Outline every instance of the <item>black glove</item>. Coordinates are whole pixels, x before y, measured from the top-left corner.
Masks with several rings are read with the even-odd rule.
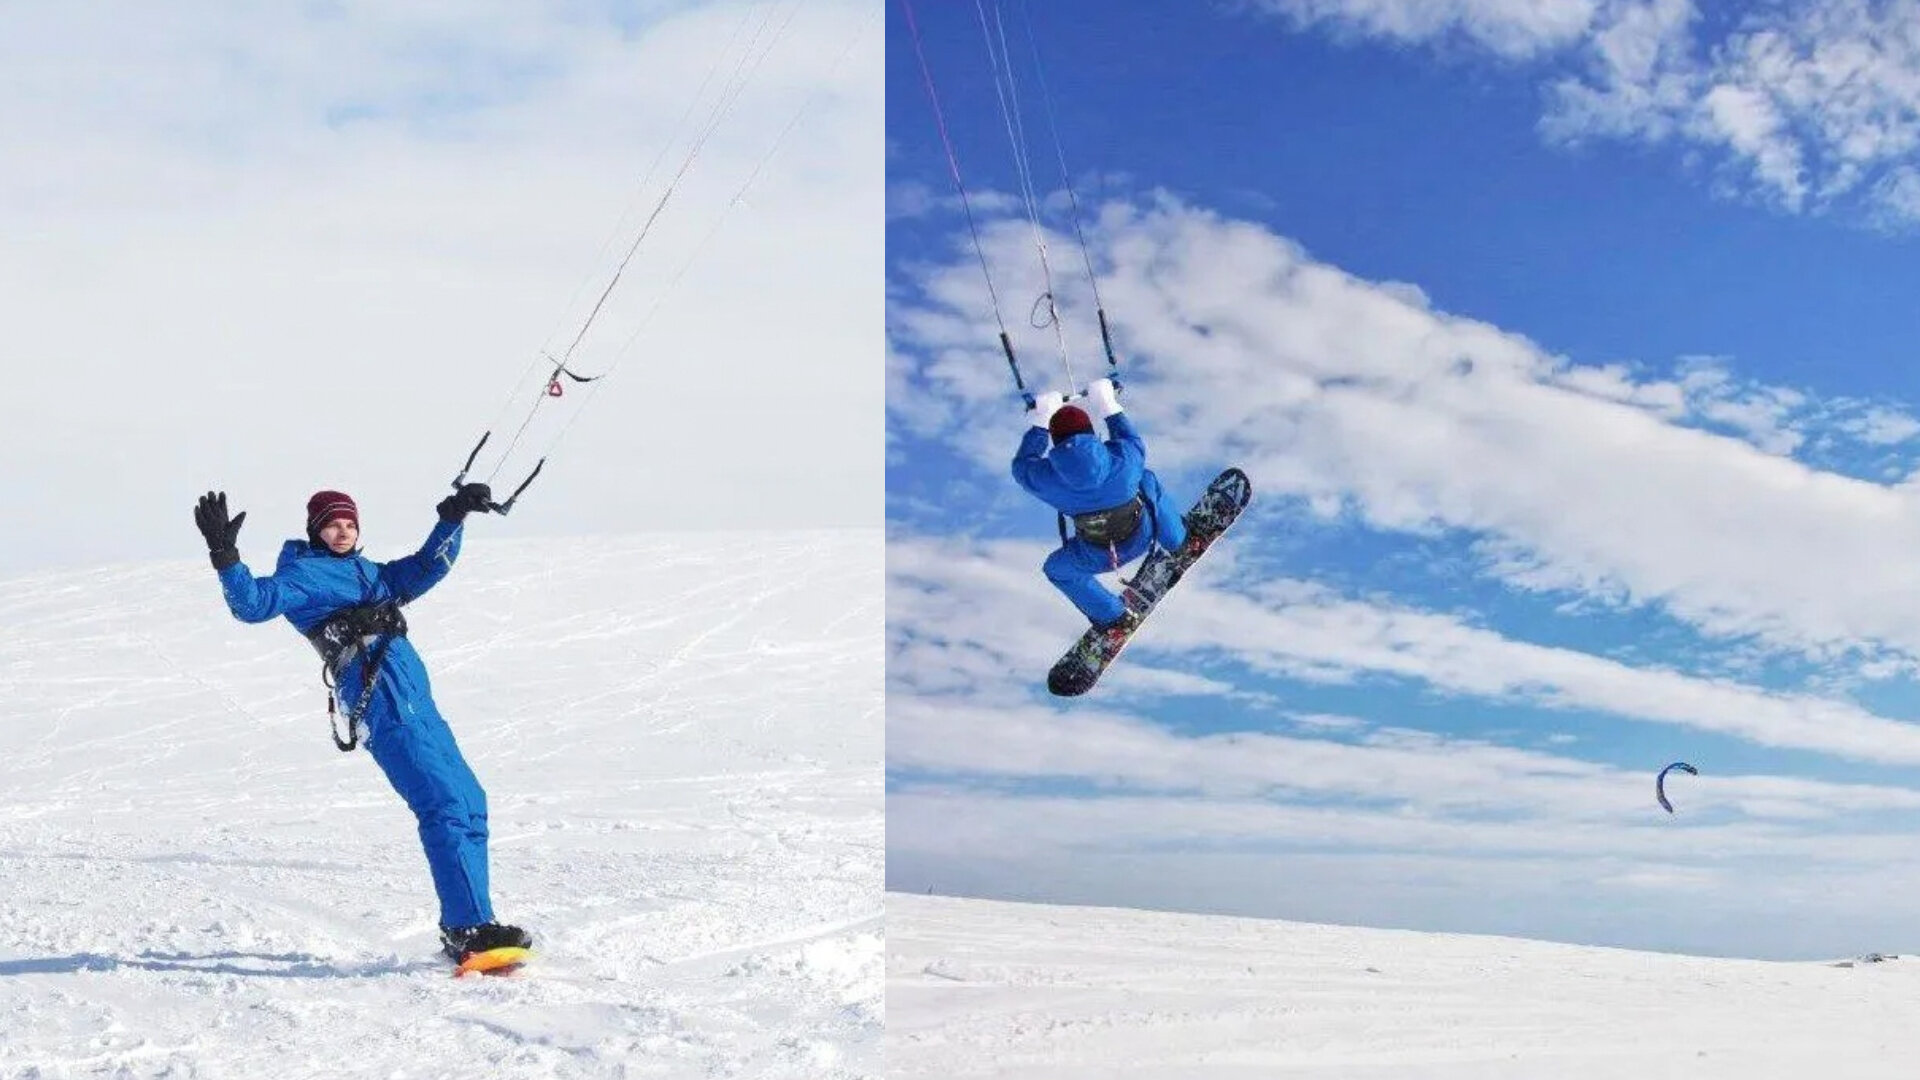
[[[467,514],[474,512],[487,512],[492,506],[490,487],[483,483],[469,483],[463,485],[454,493],[437,504],[436,509],[442,522],[461,523]]]
[[[197,527],[207,542],[212,563],[216,570],[222,570],[239,562],[240,558],[237,548],[237,535],[247,515],[244,511],[229,520],[225,493],[209,492],[198,500],[194,516]]]

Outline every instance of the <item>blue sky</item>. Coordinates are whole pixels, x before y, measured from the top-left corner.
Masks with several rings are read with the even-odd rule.
[[[1231,5],[1034,5],[1047,81],[1151,462],[1184,501],[1223,463],[1253,474],[1256,509],[1150,626],[1099,692],[1069,705],[1047,699],[1040,679],[1080,626],[1039,574],[1053,522],[1005,473],[1022,424],[899,5],[888,14],[889,886],[897,889],[1223,911],[1765,956],[1817,956],[1907,948],[1920,934],[1920,699],[1913,678],[1920,647],[1920,421],[1913,290],[1920,281],[1920,53],[1893,30],[1898,5],[1821,3],[1738,12],[1677,2],[1269,0]],[[1049,340],[1026,323],[1041,284],[972,6],[915,6],[1001,299],[1029,375],[1062,382]],[[1082,380],[1098,356],[1035,80],[1022,65],[1028,133]],[[1702,769],[1674,783],[1677,816],[1653,805],[1653,773],[1676,758]],[[1027,59],[1020,5],[1009,5],[1018,62]]]

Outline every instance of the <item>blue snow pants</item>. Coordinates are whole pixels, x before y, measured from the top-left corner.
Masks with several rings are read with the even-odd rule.
[[[1153,541],[1169,551],[1179,548],[1187,537],[1180,510],[1171,504],[1157,478],[1150,472],[1143,475],[1141,491],[1147,502],[1147,514],[1134,534],[1111,549],[1074,537],[1049,555],[1042,566],[1047,577],[1095,626],[1107,626],[1120,618],[1126,610],[1122,599],[1099,582],[1096,575],[1113,571],[1145,555]]]
[[[494,921],[488,878],[488,829],[486,796],[455,742],[452,732],[427,694],[412,694],[401,698],[379,687],[364,715],[368,750],[415,817],[439,902],[441,926],[466,927]]]

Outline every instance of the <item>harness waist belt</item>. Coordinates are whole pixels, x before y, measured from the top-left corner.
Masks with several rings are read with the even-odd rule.
[[[1121,506],[1071,515],[1075,531],[1080,538],[1096,545],[1107,546],[1124,542],[1132,536],[1140,525],[1145,507],[1140,497],[1135,496]]]
[[[389,602],[358,605],[340,610],[316,625],[306,636],[319,653],[326,668],[337,677],[339,671],[371,639],[384,635],[405,636],[407,629],[405,619],[397,603]]]

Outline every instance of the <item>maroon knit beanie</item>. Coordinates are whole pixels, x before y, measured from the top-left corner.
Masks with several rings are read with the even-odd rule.
[[[1067,405],[1059,408],[1053,413],[1049,421],[1048,428],[1052,442],[1056,445],[1077,434],[1094,432],[1093,425],[1087,413],[1077,406]]]
[[[356,504],[350,496],[337,491],[323,490],[314,494],[307,503],[308,518],[307,531],[310,538],[317,538],[319,531],[331,521],[344,518],[353,522],[357,529],[359,522]]]

